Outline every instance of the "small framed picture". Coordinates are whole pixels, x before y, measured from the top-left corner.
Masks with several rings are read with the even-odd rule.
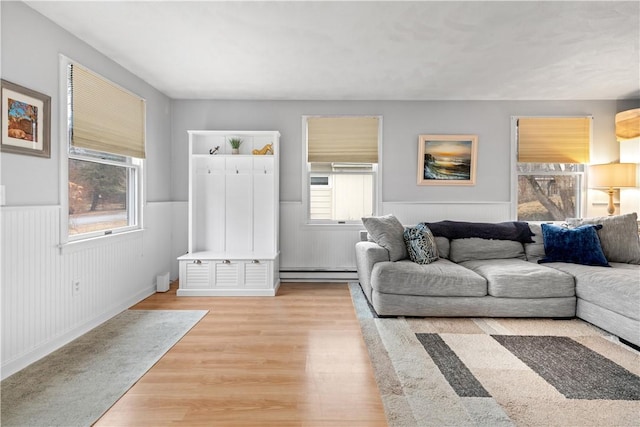
[[[419,135],[418,166],[417,185],[475,185],[477,150],[477,135]]]
[[[8,153],[20,154],[50,158],[50,133],[51,97],[43,94],[1,79],[1,96],[2,102],[0,151]]]

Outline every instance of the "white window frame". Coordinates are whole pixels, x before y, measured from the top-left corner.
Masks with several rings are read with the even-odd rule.
[[[73,64],[84,65],[61,54],[59,58],[59,75],[60,147],[60,194],[61,202],[60,225],[60,243],[61,249],[70,244],[95,241],[95,239],[111,239],[126,236],[136,232],[142,231],[144,217],[143,213],[145,181],[144,176],[144,159],[140,159],[124,156],[127,160],[122,162],[100,159],[94,155],[98,153],[93,151],[94,156],[87,156],[79,154],[70,154],[70,109],[68,101],[68,67]],[[112,165],[127,168],[129,174],[134,175],[129,180],[130,188],[127,195],[128,199],[129,213],[135,216],[134,224],[109,230],[102,230],[94,232],[73,235],[69,235],[69,193],[68,189],[69,177],[69,159],[75,159]],[[125,89],[99,74],[94,72],[102,78],[126,91]]]
[[[522,174],[518,172],[518,119],[530,117],[555,117],[559,118],[574,117],[586,117],[593,118],[589,115],[579,116],[533,116],[524,115],[520,116],[511,116],[511,206],[510,213],[512,220],[518,220],[518,212],[519,176],[524,175],[551,175],[555,176],[560,175],[579,176],[579,190],[577,195],[576,204],[577,209],[576,216],[580,218],[586,211],[586,207],[587,181],[585,172],[539,172]],[[591,120],[590,140],[589,145],[591,151],[593,136],[593,121]],[[588,164],[584,164],[585,171]]]
[[[311,179],[311,177],[326,177],[327,179],[327,184],[311,184],[309,185],[314,185],[328,189],[334,188],[333,187],[333,174],[328,173],[324,172],[314,172],[309,174],[309,179]]]
[[[326,117],[378,117],[378,163],[374,165],[373,171],[368,173],[374,176],[373,183],[373,196],[372,194],[373,215],[377,215],[382,212],[381,199],[382,189],[381,180],[382,172],[381,168],[382,160],[382,140],[383,118],[381,115],[302,115],[302,140],[303,144],[302,155],[303,174],[302,175],[302,202],[304,206],[304,224],[308,226],[321,226],[328,229],[327,226],[352,227],[356,229],[362,229],[362,222],[360,219],[347,221],[322,219],[311,219],[310,202],[310,179],[311,175],[316,175],[329,174],[329,187],[333,187],[333,180],[331,175],[342,174],[346,174],[350,172],[319,172],[310,170],[310,165],[307,161],[308,157],[307,130],[307,122],[309,118]]]

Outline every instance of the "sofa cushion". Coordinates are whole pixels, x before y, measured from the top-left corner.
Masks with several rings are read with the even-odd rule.
[[[516,298],[545,298],[566,297],[575,296],[575,286],[574,279],[571,275],[558,270],[541,265],[532,263],[519,259],[496,259],[492,260],[476,260],[463,262],[461,265],[472,270],[487,279],[488,294],[495,297]]]
[[[541,224],[546,257],[538,261],[539,263],[556,262],[564,262],[589,265],[609,267],[607,260],[604,256],[596,230],[603,227],[600,225],[585,225],[571,229],[549,224]]]
[[[474,272],[450,261],[445,259],[441,259],[430,264],[421,265],[407,260],[395,262],[379,262],[374,265],[371,276],[371,285],[374,290],[380,293],[391,294],[432,296],[485,296],[487,292],[486,280]]]
[[[528,261],[536,262],[541,259],[545,257],[544,244],[541,225],[540,223],[529,223],[530,230],[535,234],[531,237],[533,241],[532,243],[524,243],[525,254]]]
[[[442,258],[449,258],[450,246],[450,240],[445,237],[441,237],[435,236],[435,239],[438,250],[439,257]]]
[[[631,264],[619,263],[611,263],[611,268],[607,268],[565,263],[551,263],[546,265],[575,276],[576,285],[576,297],[635,320],[640,320],[640,266]]]
[[[450,248],[449,259],[455,262],[461,262],[471,260],[496,259],[518,258],[525,259],[524,247],[522,243],[516,241],[504,240],[497,240],[477,238],[466,238],[464,239],[455,239],[450,241]]]
[[[428,264],[438,260],[438,249],[433,235],[429,229],[425,224],[419,224],[414,227],[405,227],[403,236],[409,256],[412,261],[421,264]]]
[[[378,217],[365,217],[361,219],[363,223],[373,241],[389,251],[389,256],[391,261],[397,261],[402,259],[406,259],[408,255],[403,236],[404,228],[394,215],[386,215]]]
[[[640,241],[638,233],[637,213],[628,214],[608,217],[598,217],[582,219],[580,218],[568,218],[567,222],[571,227],[575,227],[587,224],[603,225],[601,229],[597,230],[603,252],[606,258],[610,262],[615,262],[636,264],[640,264]]]

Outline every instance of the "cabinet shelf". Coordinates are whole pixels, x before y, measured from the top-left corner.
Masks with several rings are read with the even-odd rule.
[[[241,158],[245,157],[254,158],[266,158],[273,157],[273,155],[246,154],[193,154],[192,157],[195,158],[219,158],[223,157],[225,158],[229,157],[234,158]]]

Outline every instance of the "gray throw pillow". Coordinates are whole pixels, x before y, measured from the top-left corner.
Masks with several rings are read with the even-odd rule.
[[[545,258],[544,242],[543,238],[542,233],[541,223],[528,223],[530,229],[535,236],[530,236],[534,243],[524,243],[524,247],[527,260],[536,262],[540,259]]]
[[[436,236],[435,239],[437,247],[439,257],[442,258],[449,258],[450,242],[448,238],[439,236]]]
[[[640,241],[638,232],[637,213],[634,212],[629,214],[605,217],[581,218],[568,218],[566,221],[570,227],[574,228],[583,225],[602,225],[603,227],[597,231],[601,246],[605,256],[609,262],[614,262],[634,264],[640,264]]]
[[[403,237],[404,227],[395,216],[392,214],[378,217],[363,217],[362,220],[364,226],[375,243],[388,250],[390,261],[396,261],[408,258],[408,254]]]

